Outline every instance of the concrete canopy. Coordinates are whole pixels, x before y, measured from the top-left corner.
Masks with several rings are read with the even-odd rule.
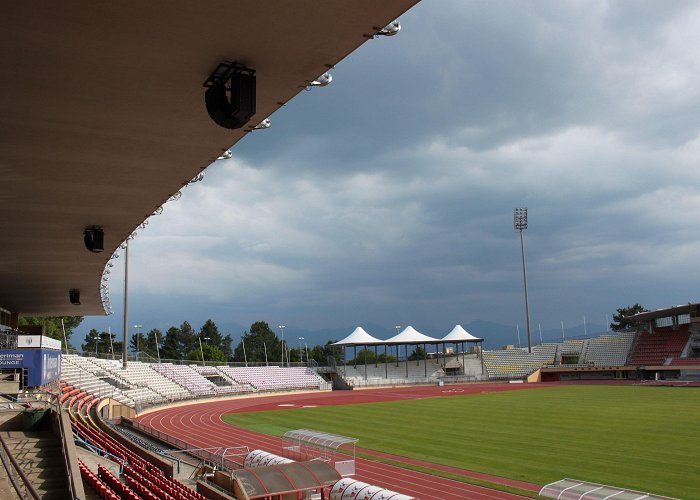
[[[21,315],[104,315],[100,292],[101,274],[110,256],[123,240],[172,195],[245,135],[245,129],[227,130],[214,125],[205,110],[202,84],[221,61],[234,59],[257,71],[257,111],[249,125],[261,122],[306,86],[419,0],[346,0],[253,2],[243,1],[177,2],[154,1],[97,2],[79,0],[67,3],[29,1],[6,3],[0,23],[0,65],[4,73],[0,85],[0,171],[4,184],[0,197],[0,306]],[[105,251],[94,255],[84,248],[83,229],[92,225],[103,226]],[[68,290],[80,289],[81,306],[70,305]]]

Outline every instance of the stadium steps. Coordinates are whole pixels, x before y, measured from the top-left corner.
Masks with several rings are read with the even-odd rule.
[[[50,431],[5,431],[1,434],[10,451],[37,491],[41,498],[47,500],[65,500],[68,490],[66,472],[62,458],[62,452],[60,440]]]

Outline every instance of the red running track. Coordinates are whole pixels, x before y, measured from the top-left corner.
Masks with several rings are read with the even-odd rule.
[[[279,438],[235,427],[223,422],[220,416],[233,412],[246,412],[276,409],[282,410],[308,406],[329,406],[393,400],[417,399],[429,397],[442,397],[474,393],[528,389],[548,385],[514,384],[479,384],[441,387],[433,386],[374,389],[375,390],[295,393],[265,397],[243,398],[176,406],[143,414],[135,419],[140,423],[188,443],[192,448],[227,447],[246,446],[252,449],[259,449],[278,454],[282,454],[282,446],[289,445]],[[373,461],[357,457],[355,478],[363,481],[406,494],[412,495],[422,500],[507,499],[517,499],[522,497]],[[463,475],[483,478],[491,481],[537,491],[537,485],[462,470]],[[433,468],[445,468],[436,464]],[[422,461],[425,466],[433,465]],[[450,468],[458,473],[459,469]]]

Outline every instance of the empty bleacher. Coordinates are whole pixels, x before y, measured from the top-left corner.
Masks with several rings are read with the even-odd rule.
[[[555,364],[555,356],[559,348],[559,344],[555,343],[545,343],[538,346],[534,346],[531,354],[525,348],[506,349],[502,350],[484,351],[483,357],[485,366],[490,379],[506,379],[521,378],[525,377],[542,366]]]
[[[580,359],[579,363],[598,366],[622,366],[626,364],[636,335],[636,332],[622,332],[612,335],[604,335],[586,340],[586,350],[584,354],[584,358]]]
[[[668,358],[679,358],[688,342],[690,335],[687,325],[685,325],[676,330],[670,329],[658,329],[651,332],[647,331],[643,331],[639,334],[635,348],[630,360],[630,365],[664,365]]]
[[[108,396],[139,411],[143,407],[185,399],[222,396],[262,391],[276,391],[310,389],[330,389],[329,385],[314,371],[305,367],[242,367],[181,365],[169,363],[148,363],[130,360],[125,371],[119,361],[106,359],[83,357],[73,354],[62,356],[62,380],[73,388],[94,396]]]
[[[219,366],[218,370],[234,381],[240,384],[248,384],[259,391],[265,391],[295,389],[320,389],[324,381],[320,376],[308,368],[295,367],[283,368],[276,366],[246,367],[239,367]]]

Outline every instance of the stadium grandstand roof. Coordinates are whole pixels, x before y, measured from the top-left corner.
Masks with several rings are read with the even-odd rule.
[[[631,319],[635,321],[646,321],[661,318],[686,314],[688,314],[692,317],[700,317],[700,303],[689,303],[684,305],[678,305],[667,308],[644,312],[626,317],[626,319]]]
[[[481,342],[484,340],[474,336],[468,332],[460,325],[456,325],[451,332],[441,339],[442,341],[457,342]]]
[[[131,233],[183,187],[249,131],[419,0],[340,0],[280,2],[214,1],[199,3],[154,1],[98,2],[79,0],[68,3],[25,1],[4,5],[0,33],[0,64],[4,70],[0,86],[0,171],[5,185],[0,199],[2,245],[0,249],[0,306],[20,315],[104,315],[101,293],[102,273],[112,254]],[[222,61],[237,61],[257,71],[256,110],[247,127],[233,130],[218,127],[206,113],[203,84]],[[85,228],[98,225],[104,232],[104,252],[88,252],[82,239]],[[80,305],[71,305],[69,290],[80,290]]]

